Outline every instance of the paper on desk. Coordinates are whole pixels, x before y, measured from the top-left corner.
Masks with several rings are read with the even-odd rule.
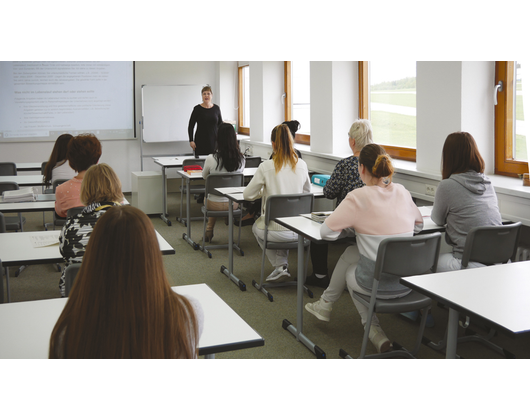
[[[423,218],[424,217],[431,217],[432,207],[428,206],[424,206],[422,207],[418,207]]]
[[[246,187],[224,187],[223,189],[223,193],[228,194],[242,193],[245,188]]]
[[[40,234],[36,234],[29,237],[34,248],[37,248],[44,247],[52,245],[59,244],[59,240],[58,236],[53,236],[44,234],[38,235]]]

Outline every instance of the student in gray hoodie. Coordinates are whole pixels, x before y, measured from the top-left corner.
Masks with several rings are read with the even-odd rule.
[[[453,252],[440,255],[437,271],[451,271],[461,269],[461,260],[467,234],[473,227],[501,225],[502,221],[495,192],[490,180],[484,175],[485,164],[472,135],[466,132],[456,132],[449,135],[445,141],[442,154],[442,179],[436,191],[434,204],[431,216],[432,220],[439,225],[446,225],[445,241],[453,247]],[[470,262],[469,267],[479,267],[483,264]]]

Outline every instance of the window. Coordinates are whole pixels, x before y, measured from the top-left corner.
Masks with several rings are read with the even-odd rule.
[[[239,85],[238,88],[239,93],[238,98],[238,133],[248,135],[250,134],[250,108],[249,91],[250,93],[249,84],[249,65],[238,67],[238,81]]]
[[[495,63],[495,82],[498,86],[502,81],[502,90],[497,91],[497,104],[495,108],[495,173],[500,175],[515,176],[528,172],[528,142],[525,129],[523,94],[525,89],[524,78],[524,62],[514,62],[504,61]]]
[[[388,153],[393,157],[401,159],[415,161],[416,157],[416,61],[410,61],[397,62],[392,61],[359,62],[359,101],[360,117],[371,120],[374,137],[379,144],[383,145]]]
[[[294,139],[296,143],[306,144],[310,144],[310,61],[292,61],[285,62],[284,71],[285,95],[285,121],[298,120],[301,126]]]

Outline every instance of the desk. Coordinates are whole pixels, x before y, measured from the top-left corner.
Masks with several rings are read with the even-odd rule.
[[[41,359],[48,358],[49,344],[51,333],[66,303],[67,298],[60,298],[0,305],[0,359]],[[264,346],[264,339],[215,293],[205,284],[194,285],[178,286],[172,288],[177,293],[194,298],[199,301],[203,309],[205,318],[203,332],[199,341],[199,355],[204,355],[208,358],[214,358],[214,354],[229,351]]]
[[[54,211],[55,207],[55,194],[39,194],[36,201],[30,202],[4,202],[2,197],[0,197],[0,212],[6,213],[25,212],[33,212],[50,211]]]
[[[42,163],[43,162],[32,162],[28,163],[15,163],[17,171],[17,172],[28,171],[41,171]]]
[[[482,321],[496,330],[501,331],[512,337],[521,334],[530,332],[530,261],[506,264],[402,278],[401,283],[449,307],[448,331],[446,353],[446,358],[456,358],[458,325],[458,319],[460,314]]]
[[[154,163],[162,167],[162,178],[163,214],[159,217],[169,226],[171,226],[171,221],[167,217],[167,189],[166,168],[181,168],[184,160],[187,159],[193,159],[196,157],[191,154],[189,155],[184,155],[165,157],[153,157]],[[204,159],[208,156],[198,156],[202,159]]]
[[[10,175],[12,176],[0,176],[0,182],[15,182],[21,187],[36,186],[40,186],[44,185],[43,175],[14,175],[16,176]]]
[[[36,248],[32,247],[31,237],[36,236],[56,239],[58,241],[61,231],[55,231],[22,232],[6,233],[0,234],[0,259],[3,267],[26,265],[33,264],[62,263],[64,260],[59,250],[59,244]],[[171,246],[157,231],[156,233],[160,248],[163,255],[175,254],[175,250]],[[0,287],[0,303],[4,303],[3,275]],[[8,287],[7,292],[9,302],[10,300],[10,292]]]

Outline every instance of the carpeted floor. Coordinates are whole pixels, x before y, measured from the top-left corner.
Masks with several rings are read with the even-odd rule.
[[[249,226],[242,228],[241,247],[244,251],[244,257],[234,252],[234,272],[248,287],[244,293],[219,270],[222,265],[228,266],[228,253],[226,249],[211,250],[211,259],[203,252],[195,250],[181,238],[187,229],[175,220],[179,210],[180,197],[178,193],[169,193],[168,198],[168,211],[172,226],[167,226],[158,216],[150,216],[155,228],[175,249],[176,255],[164,256],[165,267],[172,285],[206,283],[222,298],[265,339],[265,346],[252,349],[216,354],[217,359],[274,359],[278,358],[297,359],[311,359],[315,357],[305,346],[297,342],[293,335],[281,327],[284,318],[296,325],[296,287],[284,287],[271,289],[275,301],[270,302],[263,294],[252,286],[252,279],[259,281],[261,252]],[[327,358],[339,358],[339,349],[343,349],[354,357],[359,355],[362,338],[362,329],[359,317],[349,295],[346,291],[333,307],[331,322],[321,322],[304,310],[304,333],[325,352]],[[55,298],[60,297],[58,286],[59,274],[52,264],[28,266],[18,278],[14,276],[15,268],[11,268],[11,297],[13,302]],[[411,348],[417,333],[418,324],[396,315],[379,315],[381,325],[391,340]],[[493,340],[502,345],[518,358],[530,358],[530,338],[513,339],[498,334]],[[426,329],[425,335],[436,342],[443,337],[447,321],[448,311],[435,304],[432,309],[436,324],[434,328]],[[479,344],[467,343],[458,347],[458,354],[464,358],[501,358],[501,356]],[[41,213],[27,213],[25,230],[43,230]],[[217,220],[213,244],[227,243],[227,229],[223,220]],[[330,244],[329,267],[333,268],[346,245]],[[418,357],[426,359],[437,359],[445,356],[423,345]],[[191,236],[196,242],[202,239],[202,221],[193,221],[191,228]],[[294,278],[297,268],[296,250],[290,254],[290,270]],[[324,289],[312,288],[314,299],[304,296],[304,304],[319,298]],[[192,203],[192,215],[200,216],[200,204]],[[266,260],[266,275],[273,269]],[[473,325],[476,331],[482,332],[481,326]],[[369,343],[368,352],[373,353],[374,349]],[[47,222],[51,219],[51,213],[46,213]]]

